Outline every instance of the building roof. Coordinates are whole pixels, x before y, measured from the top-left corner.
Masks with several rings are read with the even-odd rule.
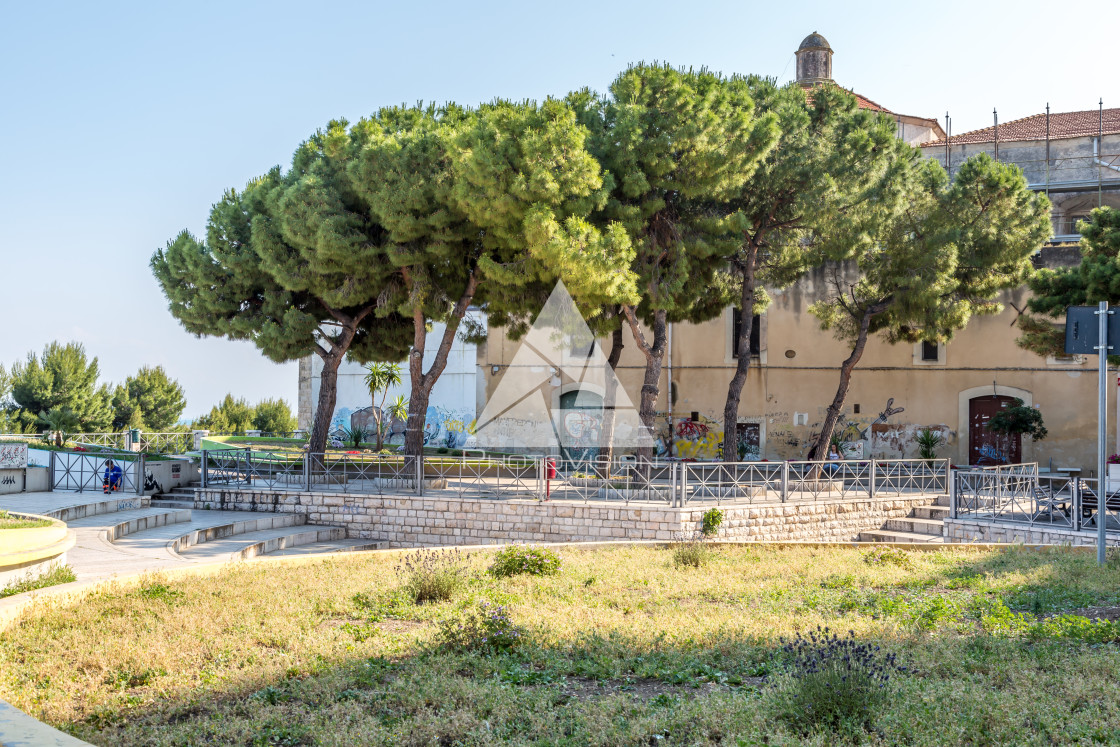
[[[1050,139],[1058,139],[1091,136],[1097,136],[1099,127],[1104,135],[1120,134],[1120,108],[1102,110],[1090,110],[1071,112],[1051,113],[1049,117]],[[1003,123],[998,126],[998,141],[1003,142],[1046,140],[1047,126],[1047,115],[1042,113]],[[993,126],[952,136],[948,141],[952,145],[994,142],[997,129]],[[923,143],[921,147],[944,147],[947,141],[942,138],[931,142]]]
[[[824,37],[815,31],[803,40],[799,46],[798,51],[809,49],[827,49],[832,52],[830,45]]]

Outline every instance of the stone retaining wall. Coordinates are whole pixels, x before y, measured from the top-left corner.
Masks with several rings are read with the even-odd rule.
[[[431,546],[504,542],[571,542],[617,540],[669,540],[698,533],[707,506],[673,508],[666,504],[553,501],[547,502],[520,499],[506,500],[436,496],[367,496],[332,493],[293,493],[244,488],[209,488],[196,491],[196,508],[305,514],[309,523],[344,526],[349,537],[383,541],[390,547]],[[844,499],[722,506],[723,520],[719,535],[720,539],[766,541],[853,541],[862,531],[880,528],[887,519],[907,516],[915,506],[932,504],[937,496],[922,495],[896,498]]]
[[[1092,528],[1078,532],[1068,528],[986,521],[973,519],[959,519],[945,518],[944,523],[944,536],[947,541],[965,543],[971,542],[1037,544],[1083,546],[1097,546],[1097,532]],[[1109,544],[1120,544],[1120,535],[1110,532],[1108,538]]]

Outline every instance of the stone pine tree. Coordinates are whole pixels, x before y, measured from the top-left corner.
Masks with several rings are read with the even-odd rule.
[[[853,95],[832,84],[818,86],[808,92],[796,83],[779,88],[771,79],[752,77],[746,81],[758,112],[776,115],[780,136],[777,146],[770,151],[728,205],[740,239],[728,262],[737,287],[735,306],[742,312],[737,338],[733,342],[737,367],[728,387],[723,416],[723,459],[731,462],[739,458],[737,426],[741,397],[751,361],[750,344],[755,314],[763,313],[770,300],[765,287],[785,287],[801,276],[811,263],[824,256],[857,255],[869,238],[860,228],[870,215],[887,213],[897,201],[902,176],[910,166],[905,154],[909,147],[897,140],[894,120],[859,108]]]
[[[314,352],[322,361],[319,396],[309,444],[310,453],[324,453],[336,401],[338,366],[347,354],[357,360],[400,360],[407,351],[411,320],[398,315],[390,284],[395,271],[381,247],[387,231],[370,217],[368,207],[353,192],[344,166],[351,161],[344,123],[333,123],[298,147],[287,173],[275,168],[240,191],[228,191],[211,211],[205,239],[201,240],[185,231],[152,256],[151,268],[169,302],[171,312],[191,333],[251,341],[272,361],[294,360]]]
[[[11,397],[18,411],[17,417],[25,430],[30,430],[39,424],[41,414],[55,410],[71,412],[76,420],[76,427],[86,431],[100,431],[109,428],[112,422],[111,393],[107,385],[98,383],[99,365],[97,357],[89,359],[84,348],[80,343],[63,344],[56,341],[47,345],[39,356],[29,353],[25,362],[18,362],[12,366],[10,374]]]
[[[138,427],[154,432],[165,431],[176,425],[186,405],[183,389],[178,382],[170,378],[161,366],[150,367],[145,366],[114,390],[112,403],[114,411],[113,424],[115,428]]]
[[[448,354],[470,306],[485,307],[492,326],[507,326],[514,337],[522,332],[557,280],[563,278],[574,298],[590,309],[610,300],[636,300],[627,269],[630,260],[628,237],[618,226],[602,232],[583,218],[606,199],[598,164],[584,147],[585,132],[566,103],[550,100],[542,104],[497,102],[469,112],[453,108],[386,110],[356,126],[351,134],[362,152],[350,169],[355,191],[368,201],[374,215],[387,230],[387,256],[397,272],[388,283],[403,300],[397,306],[399,313],[412,319],[413,342],[408,361],[411,386],[404,452],[418,456],[423,446],[424,420],[433,387],[446,366]],[[443,322],[444,331],[426,371],[423,362],[430,322]]]
[[[943,169],[932,160],[914,164],[914,188],[908,195],[903,209],[874,233],[876,240],[854,258],[854,267],[831,266],[833,295],[809,308],[824,328],[851,344],[851,352],[841,366],[839,384],[808,458],[823,459],[843,408],[852,375],[871,335],[878,334],[888,343],[948,340],[977,314],[995,314],[1003,309],[997,298],[1001,291],[1021,285],[1033,269],[1029,258],[1050,237],[1049,202],[1045,196],[1030,191],[1020,169],[1016,165],[999,163],[982,154],[965,161],[951,185]]]
[[[624,226],[636,250],[633,266],[642,300],[637,304],[619,304],[620,312],[646,362],[638,415],[652,434],[669,322],[700,321],[719,315],[732,299],[722,259],[734,243],[722,205],[741,189],[756,166],[777,141],[776,116],[769,114],[757,118],[745,80],[726,80],[712,73],[677,70],[663,65],[637,65],[622,73],[611,85],[609,96],[596,108],[585,106],[585,118],[592,122],[590,147],[612,178],[611,198],[603,214]],[[653,454],[645,447],[638,454],[647,459]]]
[[[1094,305],[1106,300],[1111,305],[1120,305],[1120,211],[1106,206],[1093,210],[1088,221],[1082,222],[1079,226],[1082,236],[1080,244],[1082,259],[1078,266],[1058,269],[1040,269],[1027,281],[1033,297],[1027,302],[1030,313],[1020,317],[1018,322],[1021,332],[1017,341],[1020,346],[1043,356],[1064,356],[1064,319],[1067,306]],[[1120,362],[1120,357],[1114,355],[1109,357],[1112,363]]]

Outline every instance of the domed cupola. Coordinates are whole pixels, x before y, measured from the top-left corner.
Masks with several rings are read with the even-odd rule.
[[[797,63],[796,68],[797,82],[802,85],[809,86],[832,79],[832,57],[833,51],[824,37],[815,31],[802,41],[796,53]]]

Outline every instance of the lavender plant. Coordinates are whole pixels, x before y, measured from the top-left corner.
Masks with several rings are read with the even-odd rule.
[[[771,682],[771,692],[779,717],[803,734],[822,729],[841,732],[857,732],[869,727],[877,707],[883,704],[889,693],[892,675],[907,672],[906,668],[898,663],[895,654],[883,652],[878,645],[860,642],[851,630],[845,638],[820,626],[805,637],[799,634],[791,641],[784,641],[781,650],[787,665]]]
[[[465,555],[456,549],[450,550],[424,550],[404,556],[395,568],[396,574],[401,583],[401,588],[417,605],[429,602],[450,600],[465,584],[469,573],[468,561]]]
[[[561,564],[560,556],[552,549],[530,547],[508,546],[497,552],[493,563],[489,569],[490,574],[499,577],[507,577],[521,574],[538,575],[554,575],[559,572]]]
[[[525,630],[513,622],[504,606],[482,601],[476,609],[441,620],[437,641],[443,647],[459,651],[505,652],[514,649],[522,643],[525,637]]]

